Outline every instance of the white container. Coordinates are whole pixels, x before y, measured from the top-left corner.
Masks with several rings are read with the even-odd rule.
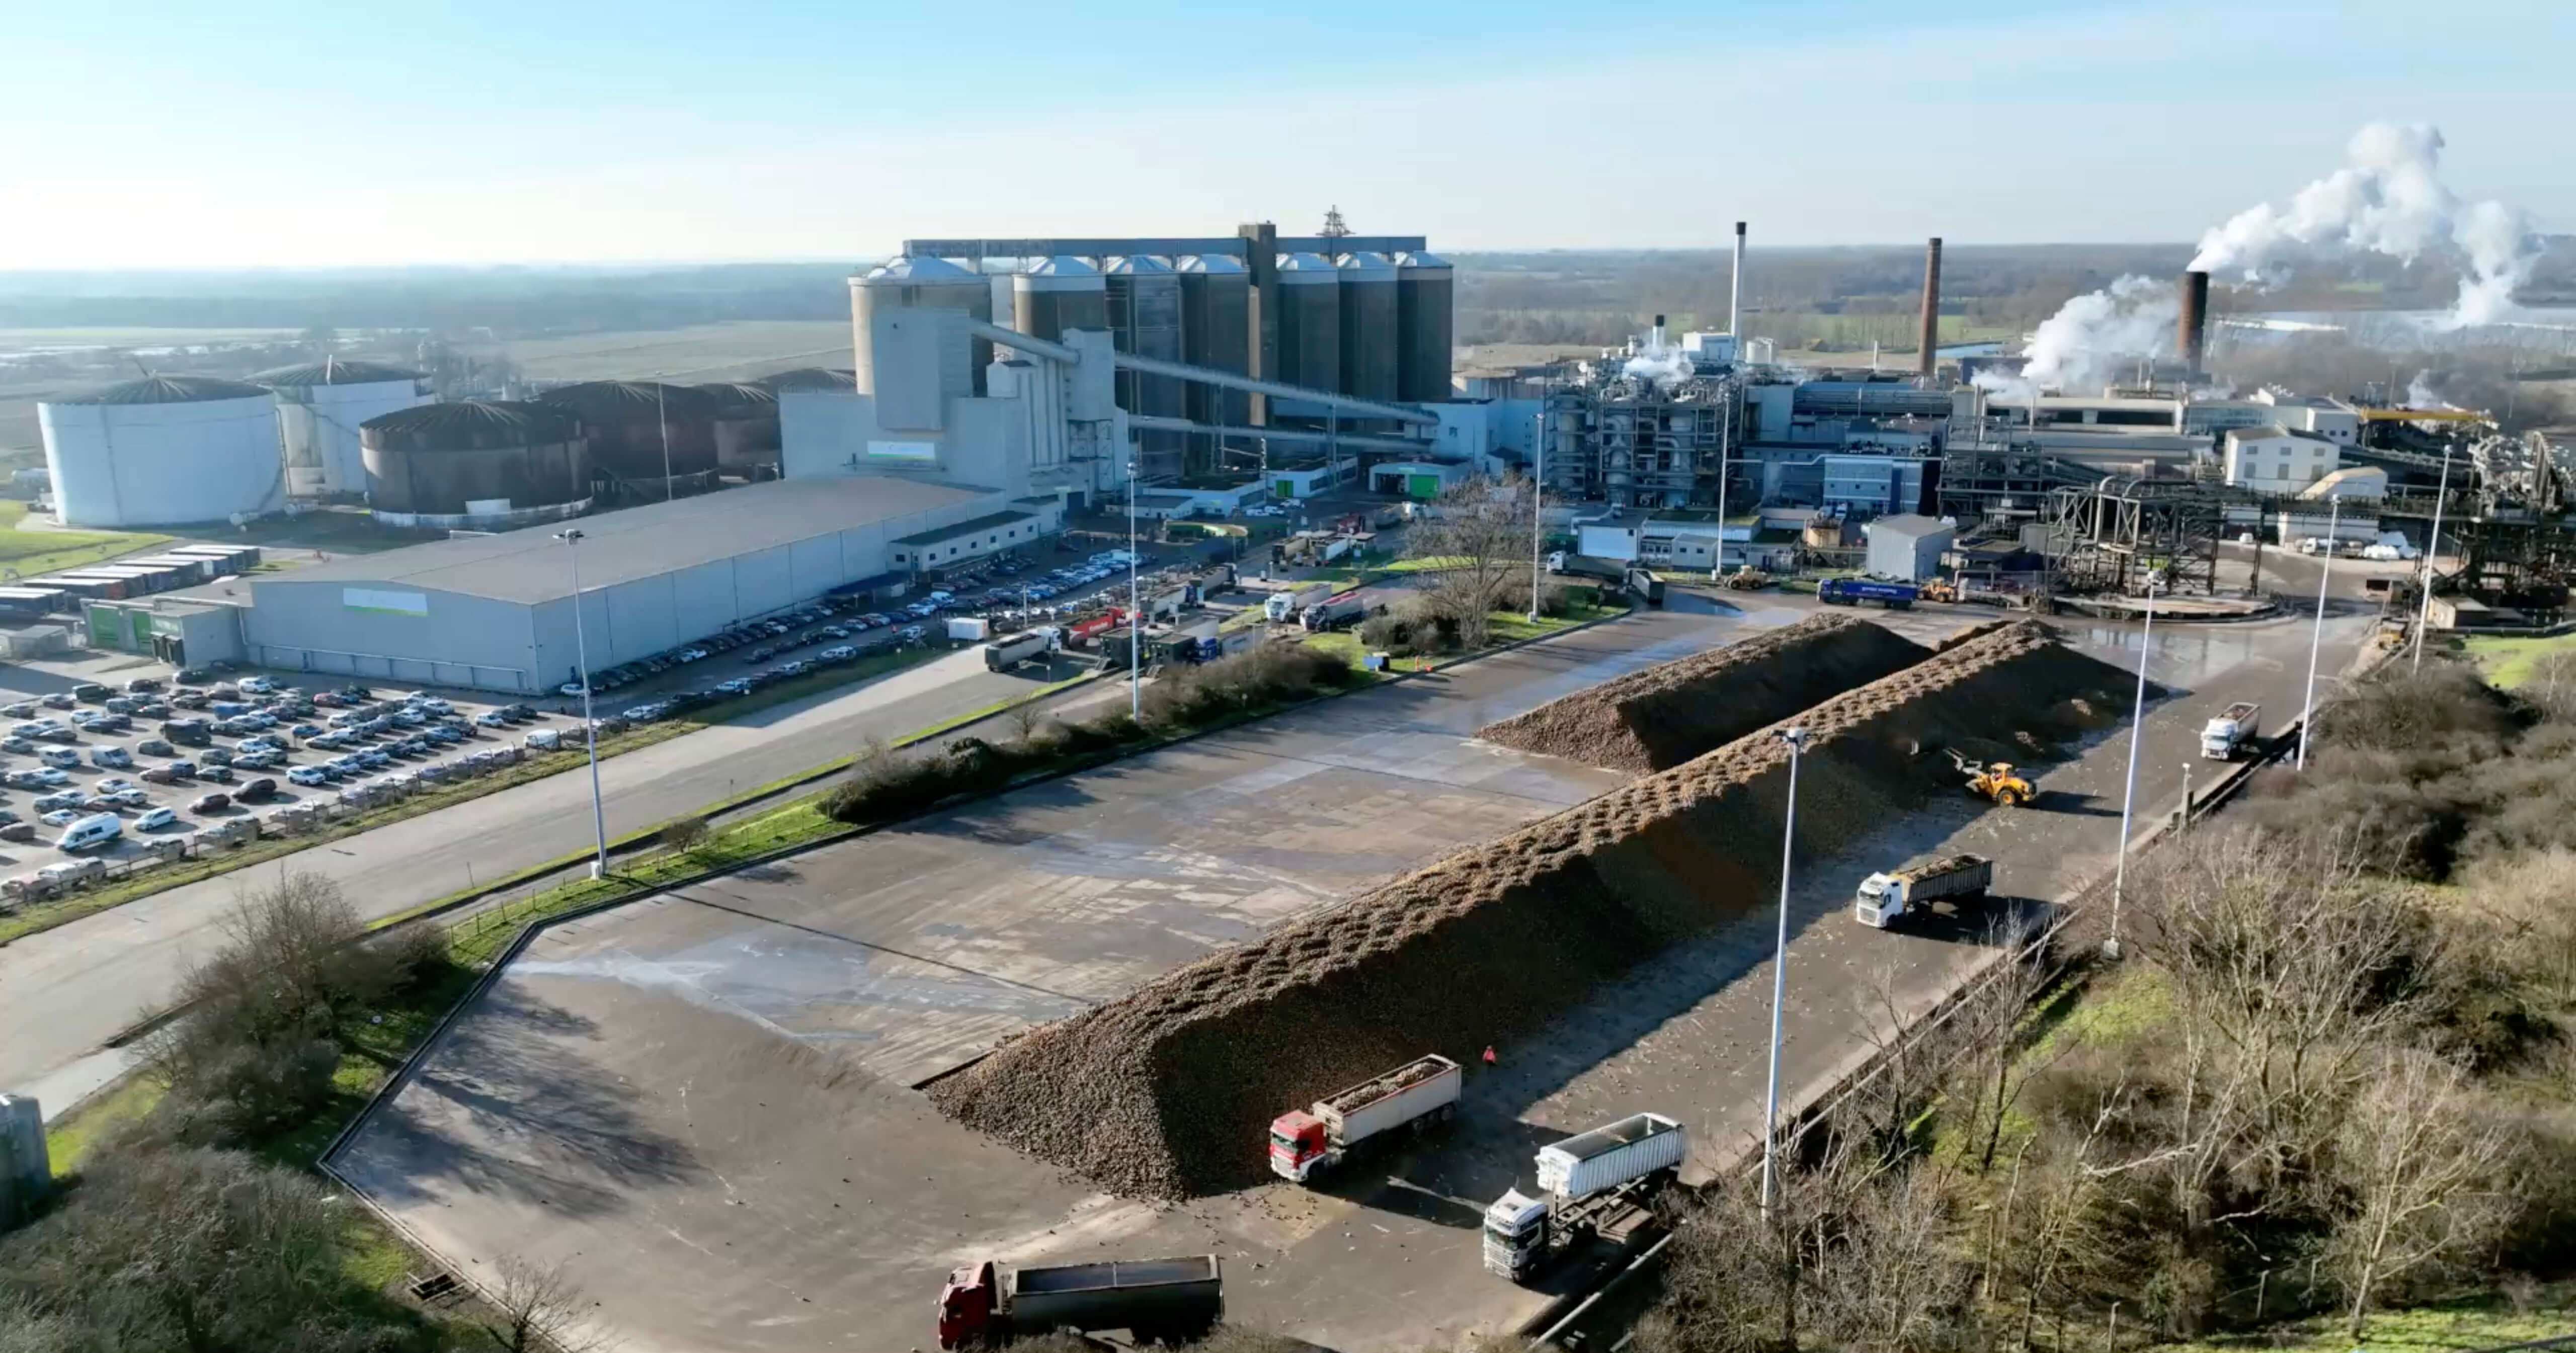
[[[990,638],[991,628],[988,620],[981,617],[953,617],[947,620],[947,637],[952,640],[974,642],[982,642]]]
[[[1600,1193],[1661,1170],[1677,1169],[1686,1155],[1686,1133],[1679,1121],[1654,1113],[1641,1113],[1543,1147],[1536,1154],[1537,1182],[1541,1191],[1569,1201]]]
[[[1314,1114],[1324,1121],[1336,1140],[1344,1145],[1356,1143],[1458,1102],[1463,1086],[1463,1074],[1455,1061],[1434,1055],[1318,1101]]]

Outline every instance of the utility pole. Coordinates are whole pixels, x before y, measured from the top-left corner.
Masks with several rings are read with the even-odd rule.
[[[587,534],[577,528],[557,533],[555,538],[566,543],[572,583],[572,603],[576,633],[576,660],[580,669],[578,678],[581,690],[596,839],[596,852],[590,875],[595,879],[605,877],[608,857],[604,826],[604,809],[598,765],[598,727],[593,714],[593,682],[586,656],[586,638],[582,612],[582,598],[578,567],[578,544]]]
[[[2434,583],[2435,562],[2447,493],[2447,479],[2452,457],[2453,445],[2446,444],[2433,521],[2425,553],[2418,623],[2415,632],[2410,668],[2411,672],[2420,672],[2420,667],[2425,629],[2429,622],[2429,609]]]
[[[2322,628],[2334,550],[2328,549],[2320,582],[2312,636],[2312,651],[2308,670],[2301,722],[2301,728],[2294,769],[2304,771],[2313,717],[2315,685],[2321,650]],[[2339,498],[2330,498],[2329,542],[2334,541],[2339,527]]]
[[[2119,932],[2134,799],[2136,772],[2143,735],[2143,706],[2148,658],[2151,653],[2152,618],[2155,587],[2151,579],[2145,590],[2146,610],[2140,637],[2140,654],[2118,847],[2115,857],[2115,870],[2109,933],[2102,948],[2105,956],[2117,960],[2120,956]]]
[[[1776,734],[1790,749],[1787,805],[1784,820],[1770,1032],[1769,1063],[1766,1093],[1760,1207],[1766,1218],[1772,1214],[1777,1186],[1778,1107],[1782,1034],[1782,1011],[1785,994],[1785,950],[1794,841],[1794,823],[1799,765],[1808,734],[1802,726],[1794,726]]]
[[[1550,419],[1549,403],[1552,381],[1543,381],[1541,403],[1533,438],[1532,497],[1532,574],[1529,622],[1535,626],[1542,618],[1541,592],[1542,582],[1544,452]]]

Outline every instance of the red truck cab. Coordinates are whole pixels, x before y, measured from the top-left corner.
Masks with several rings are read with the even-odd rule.
[[[1291,1111],[1277,1117],[1271,1125],[1269,1151],[1273,1172],[1290,1180],[1301,1182],[1305,1179],[1309,1164],[1328,1153],[1327,1127],[1321,1119],[1303,1111]]]
[[[956,1350],[985,1342],[991,1330],[1000,1281],[993,1261],[953,1270],[939,1296],[936,1314],[938,1346],[944,1350]]]

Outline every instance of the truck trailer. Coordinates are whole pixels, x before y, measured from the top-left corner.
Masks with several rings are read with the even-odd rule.
[[[1827,579],[1819,585],[1818,596],[1823,604],[1856,606],[1866,602],[1875,602],[1891,610],[1909,609],[1919,597],[1918,589],[1912,585],[1867,579]]]
[[[2253,702],[2236,702],[2205,724],[2201,739],[2202,756],[2206,759],[2231,760],[2249,744],[2260,736],[2261,705]]]
[[[1308,606],[1325,600],[1333,595],[1332,584],[1319,582],[1293,588],[1272,591],[1263,604],[1265,618],[1274,622],[1285,622],[1293,620]]]
[[[1906,915],[1944,897],[1973,896],[1990,890],[1994,874],[1992,860],[1972,854],[1959,854],[1887,872],[1872,873],[1860,886],[1855,897],[1855,917],[1863,924],[1883,930]]]
[[[1554,551],[1547,556],[1547,571],[1552,574],[1595,579],[1616,586],[1625,586],[1631,565],[1625,561],[1578,554],[1565,551]]]
[[[983,652],[988,671],[1000,671],[1032,659],[1042,659],[1056,648],[1058,631],[1042,627],[986,643]]]
[[[1464,1082],[1459,1064],[1439,1055],[1430,1055],[1322,1098],[1310,1110],[1285,1112],[1272,1122],[1269,1132],[1269,1161],[1274,1173],[1293,1182],[1304,1183],[1317,1171],[1331,1169],[1365,1141],[1380,1140],[1398,1128],[1424,1128],[1444,1122],[1452,1115]]]
[[[1542,1271],[1560,1246],[1571,1247],[1600,1234],[1644,1222],[1646,1200],[1676,1174],[1687,1152],[1687,1133],[1678,1120],[1644,1112],[1541,1148],[1536,1157],[1538,1197],[1522,1194],[1515,1185],[1485,1211],[1481,1256],[1487,1270],[1516,1282],[1525,1282]]]
[[[1300,614],[1300,626],[1311,632],[1322,632],[1339,628],[1367,615],[1371,608],[1358,590],[1335,595],[1306,607]]]
[[[989,1260],[952,1271],[935,1308],[938,1345],[943,1350],[1004,1345],[1015,1339],[1069,1329],[1081,1335],[1125,1329],[1134,1344],[1185,1342],[1204,1337],[1222,1318],[1220,1258],[1210,1254],[1168,1259],[1102,1262],[1006,1269]]]

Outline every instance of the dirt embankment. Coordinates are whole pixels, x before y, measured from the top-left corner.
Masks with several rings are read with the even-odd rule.
[[[1432,1051],[1458,1058],[1533,1030],[1604,982],[1684,938],[1766,904],[1775,883],[1787,748],[1763,732],[1390,882],[1330,912],[1170,973],[1127,997],[1021,1037],[929,1092],[951,1116],[1125,1194],[1184,1198],[1241,1187],[1263,1178],[1265,1129],[1272,1116]],[[1934,795],[1961,792],[1943,748],[2029,760],[2121,708],[2123,673],[2059,645],[2042,625],[2021,621],[1799,713],[1812,738],[1801,773],[1798,838],[1811,850],[1839,848]]]
[[[1564,756],[1607,768],[1643,773],[1669,769],[1800,711],[1925,659],[1931,651],[1879,626],[1847,615],[1821,614],[1752,639],[1631,673],[1479,729],[1477,737],[1526,751]]]

